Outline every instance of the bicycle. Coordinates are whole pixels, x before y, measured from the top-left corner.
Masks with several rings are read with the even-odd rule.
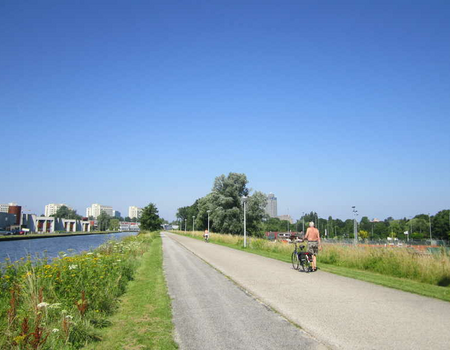
[[[312,269],[312,265],[313,257],[311,253],[305,250],[306,245],[301,243],[299,247],[298,242],[294,242],[295,245],[294,250],[291,255],[291,261],[292,265],[295,270],[299,270],[301,265],[303,271],[308,273],[313,271]]]

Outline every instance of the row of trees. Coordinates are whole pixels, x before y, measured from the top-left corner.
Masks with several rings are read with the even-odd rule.
[[[450,210],[443,210],[432,216],[421,214],[417,215],[410,219],[404,218],[400,219],[396,219],[389,217],[382,221],[372,221],[366,216],[362,217],[358,223],[357,221],[358,236],[364,239],[384,239],[388,237],[404,239],[409,235],[411,239],[430,239],[430,229],[432,239],[448,240],[450,237]],[[339,219],[333,219],[330,215],[329,219],[319,218],[314,211],[304,216],[305,225],[311,221],[315,221],[323,236],[326,232],[327,237],[342,237],[353,238],[354,226],[354,219],[348,219],[344,221]],[[295,227],[303,228],[303,217],[295,223]]]
[[[270,217],[264,212],[267,201],[266,195],[257,191],[250,195],[251,190],[247,187],[248,181],[245,174],[229,173],[228,176],[223,175],[216,177],[211,192],[204,197],[197,199],[192,205],[179,208],[176,215],[178,223],[181,229],[192,230],[204,230],[208,228],[208,212],[211,231],[216,232],[239,234],[243,234],[243,212],[242,197],[248,197],[246,214],[247,222],[247,231],[249,235],[261,236],[268,231],[284,232],[289,231],[303,231],[307,228],[310,221],[314,222],[323,236],[330,238],[338,237],[345,238],[353,238],[354,226],[354,219],[334,219],[330,216],[326,218],[319,218],[316,212],[311,212],[303,216],[293,224],[288,221]],[[425,214],[420,214],[410,219],[396,219],[389,217],[382,221],[373,222],[365,215],[357,224],[358,236],[362,239],[384,239],[388,237],[406,239],[408,233],[412,239],[429,239],[431,226],[432,239],[442,239],[446,240],[450,238],[450,210],[442,210],[432,217]]]

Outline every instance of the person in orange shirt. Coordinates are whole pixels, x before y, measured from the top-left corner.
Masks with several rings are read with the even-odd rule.
[[[309,225],[310,227],[308,228],[306,233],[304,239],[308,241],[308,250],[312,255],[313,253],[313,260],[312,265],[313,271],[317,271],[316,260],[316,255],[318,254],[319,246],[321,243],[320,234],[318,229],[314,227],[314,222],[310,222]]]

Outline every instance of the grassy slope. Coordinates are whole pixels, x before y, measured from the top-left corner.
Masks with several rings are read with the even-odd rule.
[[[162,264],[162,242],[159,236],[153,242],[151,249],[144,254],[142,264],[136,273],[135,280],[129,283],[126,294],[122,297],[120,309],[110,320],[113,325],[102,330],[102,342],[90,344],[86,349],[106,350],[117,349],[178,349],[177,345],[173,339],[173,329],[170,299],[168,295]]]
[[[359,270],[338,266],[328,264],[318,263],[319,270],[351,278],[357,279],[391,288],[439,299],[446,301],[450,301],[450,287],[442,287],[418,282],[406,279],[388,276],[368,271]],[[239,247],[233,244],[228,244],[220,242],[211,242],[213,243],[259,255],[290,263],[290,256],[283,253],[270,252],[259,249]],[[189,235],[189,237],[197,239],[203,239],[200,237]],[[172,233],[180,234],[179,232],[171,231]]]

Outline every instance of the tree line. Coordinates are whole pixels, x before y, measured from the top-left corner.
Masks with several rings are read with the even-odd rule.
[[[311,220],[320,231],[322,236],[329,238],[354,238],[354,219],[343,220],[329,216],[328,218],[320,218],[316,212],[305,213],[302,217],[292,224],[288,221],[269,217],[265,211],[268,199],[264,193],[257,191],[250,195],[251,191],[247,186],[248,182],[246,174],[229,173],[228,176],[222,175],[215,178],[211,191],[205,196],[196,200],[192,205],[178,208],[176,218],[181,230],[206,230],[208,226],[208,213],[210,230],[214,232],[237,234],[243,234],[243,207],[242,198],[247,197],[246,217],[247,221],[247,234],[255,236],[263,236],[265,232],[286,232],[291,231],[300,232],[306,230]],[[448,240],[450,236],[450,210],[442,210],[435,215],[419,214],[411,218],[396,219],[389,217],[381,221],[371,221],[367,216],[363,216],[357,223],[358,237],[362,239],[379,240],[384,240],[388,237],[406,240],[407,237],[418,240],[430,238],[430,224],[432,239]]]

